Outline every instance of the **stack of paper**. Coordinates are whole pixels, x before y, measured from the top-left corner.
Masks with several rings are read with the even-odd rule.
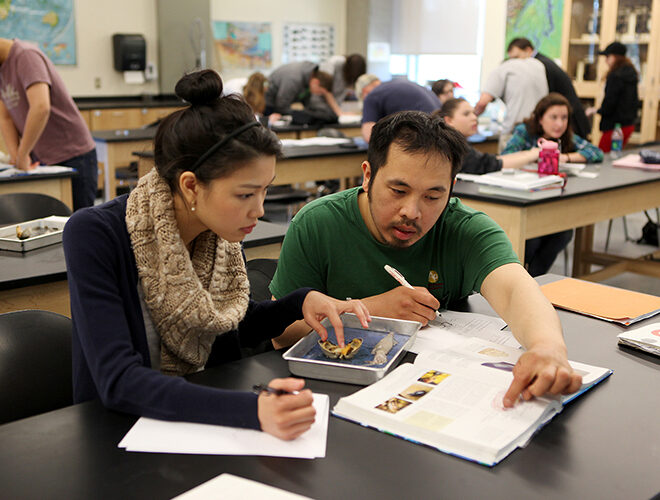
[[[163,421],[141,417],[117,446],[127,451],[192,454],[272,456],[310,459],[325,456],[326,451],[329,399],[326,394],[314,394],[314,406],[316,410],[316,421],[306,433],[291,441],[284,441],[267,433],[255,430],[195,423]]]
[[[624,345],[638,349],[655,355],[660,357],[660,323],[654,323],[649,325],[625,332],[618,335],[618,343]]]
[[[211,499],[236,500],[243,500],[253,498],[276,500],[303,500],[309,498],[271,486],[230,474],[224,473],[174,498],[173,500],[202,500]]]
[[[649,295],[600,284],[570,278],[566,278],[542,286],[541,288],[546,297],[557,307],[600,319],[621,324],[626,326],[660,313],[660,298]]]
[[[353,140],[349,138],[323,137],[308,137],[310,138],[298,139],[282,139],[281,143],[283,147],[295,147],[318,146],[331,146],[349,143]]]
[[[53,174],[73,171],[73,168],[62,166],[38,166],[33,169],[26,171],[17,169],[11,165],[5,164],[0,164],[0,177],[7,177],[27,175],[34,175]]]
[[[542,176],[537,173],[517,170],[503,170],[480,175],[458,174],[458,179],[471,181],[479,184],[479,192],[526,199],[541,199],[551,197],[559,196],[564,183],[564,179],[556,175],[548,175]]]
[[[498,344],[517,348],[521,346],[510,331],[501,330],[507,325],[502,318],[475,313],[460,312],[445,310],[440,313],[439,317],[431,321],[424,327],[418,331],[414,343],[409,352],[417,353],[437,351],[448,348],[463,341],[469,337],[474,337]]]

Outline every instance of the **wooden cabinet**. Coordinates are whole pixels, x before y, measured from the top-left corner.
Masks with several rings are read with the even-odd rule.
[[[91,131],[122,129],[135,129],[152,123],[161,118],[180,108],[172,107],[145,107],[143,108],[118,108],[96,109],[90,110],[89,127]]]
[[[627,55],[634,63],[640,75],[639,94],[641,105],[639,123],[631,139],[632,144],[659,140],[658,111],[660,99],[660,0],[565,0],[562,45],[562,66],[573,79],[578,96],[589,105],[599,106],[602,100],[607,69],[604,57],[599,57],[597,53],[615,40],[627,45]],[[599,127],[600,120],[599,115],[595,115],[592,137],[592,142],[597,142],[600,136]]]

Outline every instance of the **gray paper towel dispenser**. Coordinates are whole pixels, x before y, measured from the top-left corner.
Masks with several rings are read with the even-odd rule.
[[[143,71],[146,66],[146,43],[144,37],[139,34],[114,34],[112,37],[113,43],[114,69],[118,71]]]

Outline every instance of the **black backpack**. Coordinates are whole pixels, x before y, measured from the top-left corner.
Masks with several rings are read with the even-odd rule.
[[[648,213],[645,210],[645,214],[648,220],[648,222],[643,226],[642,231],[642,237],[636,243],[648,244],[647,245],[659,246],[660,229],[660,225],[652,220]]]

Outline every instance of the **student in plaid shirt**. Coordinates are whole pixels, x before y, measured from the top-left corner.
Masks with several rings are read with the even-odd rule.
[[[515,127],[511,138],[502,152],[501,155],[537,148],[537,140],[541,137],[558,141],[560,145],[560,163],[598,163],[602,161],[604,154],[601,150],[573,132],[569,119],[571,108],[567,99],[558,93],[550,93],[538,102],[531,116]]]

